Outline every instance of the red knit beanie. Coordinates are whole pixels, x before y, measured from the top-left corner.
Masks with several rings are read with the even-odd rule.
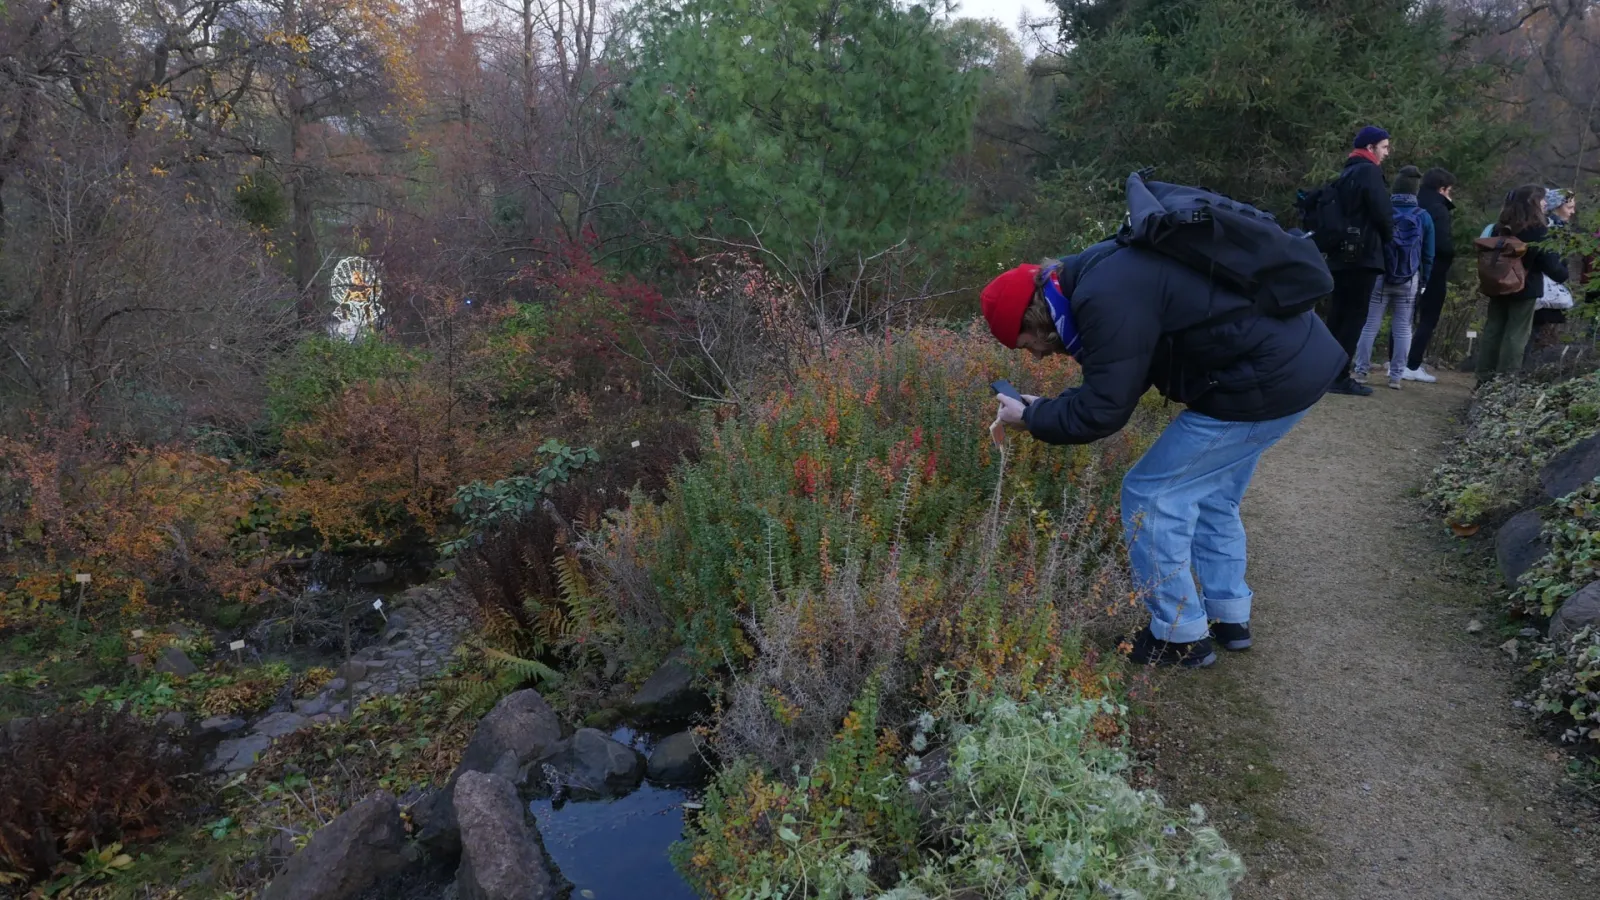
[[[1024,314],[1035,293],[1036,287],[1035,280],[1040,267],[1032,264],[1024,264],[1010,270],[993,279],[981,292],[981,310],[994,337],[1007,348],[1015,349]]]

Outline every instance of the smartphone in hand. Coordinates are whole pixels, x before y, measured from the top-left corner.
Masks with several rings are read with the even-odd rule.
[[[1027,402],[1016,388],[1007,380],[1002,379],[996,381],[991,384],[992,389],[998,394],[1006,396],[1016,400],[1020,403],[1027,405]]]

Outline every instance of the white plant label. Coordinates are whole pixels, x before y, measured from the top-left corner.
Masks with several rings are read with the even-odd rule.
[[[1473,330],[1468,330],[1466,333],[1466,337],[1469,339],[1475,339],[1477,336],[1477,332]]]
[[[641,442],[639,440],[635,440],[631,442],[631,447],[636,449],[636,448],[640,447]]]
[[[134,629],[131,633],[132,638],[137,639],[143,638],[145,634],[142,629]]]
[[[245,641],[241,640],[237,640],[230,643],[229,649],[233,651],[242,651],[245,647]]]
[[[383,608],[383,599],[375,599],[372,605],[375,610],[382,612]]]
[[[80,584],[87,584],[92,582],[92,574],[88,573],[77,573],[75,576],[75,581]]]

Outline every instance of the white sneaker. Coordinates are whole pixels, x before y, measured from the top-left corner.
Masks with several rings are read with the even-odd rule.
[[[1415,369],[1406,368],[1403,372],[1402,376],[1403,380],[1420,382],[1425,383],[1437,383],[1437,378],[1432,374],[1427,372],[1424,366],[1420,366]]]

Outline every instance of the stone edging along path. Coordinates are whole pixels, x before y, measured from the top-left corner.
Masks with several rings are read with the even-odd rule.
[[[336,677],[312,698],[294,701],[289,708],[277,708],[252,722],[236,717],[215,717],[200,723],[200,732],[229,735],[220,742],[209,761],[206,770],[231,775],[249,769],[275,740],[302,728],[345,717],[364,700],[375,695],[392,695],[415,688],[441,673],[449,663],[454,648],[471,626],[464,589],[453,579],[416,586],[393,598],[385,610],[388,623],[379,641],[353,654],[336,672]]]

